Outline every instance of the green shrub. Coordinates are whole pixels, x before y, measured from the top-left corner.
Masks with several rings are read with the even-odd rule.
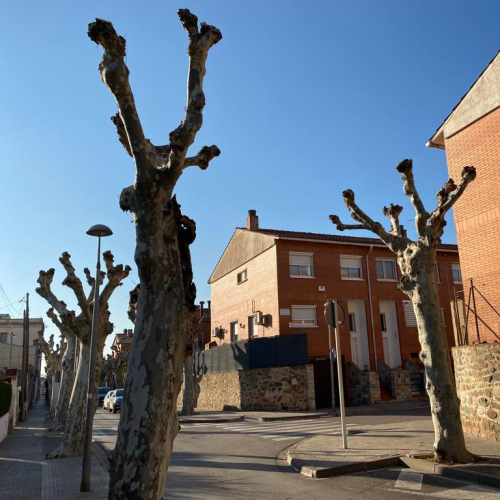
[[[10,408],[12,397],[12,387],[10,383],[4,382],[0,382],[0,417],[1,417],[8,413]]]

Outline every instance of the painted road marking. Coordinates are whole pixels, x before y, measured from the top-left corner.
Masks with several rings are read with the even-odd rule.
[[[409,471],[402,471],[399,475],[398,479],[395,484],[395,488],[405,489],[412,490],[421,490],[423,478],[423,474],[417,472]]]

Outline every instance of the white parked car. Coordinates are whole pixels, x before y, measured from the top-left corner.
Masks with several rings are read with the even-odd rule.
[[[103,410],[111,411],[110,410],[110,400],[116,391],[109,391],[105,396],[103,402]]]
[[[122,401],[123,395],[123,389],[118,389],[114,391],[113,392],[110,397],[108,407],[109,411],[115,413],[119,410],[121,410]]]

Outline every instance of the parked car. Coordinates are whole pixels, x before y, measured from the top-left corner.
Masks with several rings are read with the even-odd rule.
[[[108,391],[104,398],[103,403],[103,410],[111,411],[110,410],[110,400],[116,391]]]
[[[114,391],[110,397],[109,404],[109,411],[111,411],[115,413],[119,410],[121,410],[121,407],[123,395],[123,389],[118,389]]]
[[[98,390],[98,405],[101,406],[103,405],[104,399],[106,395],[112,389],[109,387],[99,387]]]

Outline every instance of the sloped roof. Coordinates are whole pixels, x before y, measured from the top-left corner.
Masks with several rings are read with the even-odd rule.
[[[465,101],[469,99],[473,90],[476,91],[476,88],[485,75],[495,63],[500,54],[499,50],[463,96],[454,107],[426,144],[429,147],[444,149],[445,128],[452,120],[456,113]],[[445,134],[448,136],[457,132],[465,126],[480,118],[499,105],[498,98],[493,95],[489,95],[488,103],[481,95],[479,99],[471,99],[471,104],[475,109],[475,113],[468,117],[467,123],[463,121],[452,128],[451,134]],[[494,89],[498,90],[498,85],[493,85]],[[481,88],[478,93],[485,92]],[[487,82],[484,87],[488,87]]]
[[[379,238],[361,237],[327,234],[305,232],[287,231],[283,230],[267,229],[249,230],[245,228],[238,228],[239,230],[263,234],[263,235],[274,236],[275,238],[288,239],[311,240],[338,243],[366,245],[375,245],[385,247],[385,245]],[[458,251],[457,245],[451,244],[441,244],[438,250],[445,251]]]

